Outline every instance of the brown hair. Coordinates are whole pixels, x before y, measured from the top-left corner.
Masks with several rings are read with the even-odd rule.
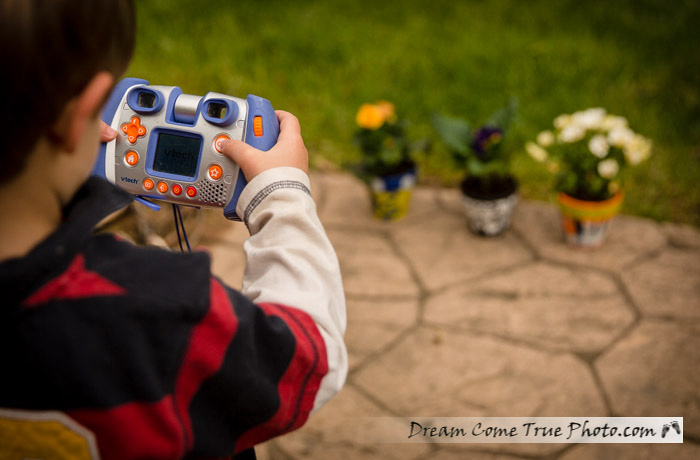
[[[96,73],[103,70],[109,71],[117,78],[125,71],[134,48],[135,34],[134,8],[131,0],[0,0],[0,90],[3,94],[0,106],[0,159],[0,183],[6,182],[21,172],[31,151],[40,137],[48,132],[69,100],[79,94]]]

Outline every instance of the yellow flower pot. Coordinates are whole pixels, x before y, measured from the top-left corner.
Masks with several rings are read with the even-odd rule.
[[[391,221],[403,218],[407,213],[411,202],[412,192],[416,182],[416,173],[415,166],[408,171],[386,176],[373,178],[369,184],[374,216],[378,219]]]

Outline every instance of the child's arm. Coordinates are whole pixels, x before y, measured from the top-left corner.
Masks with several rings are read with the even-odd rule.
[[[277,144],[267,152],[260,151],[240,141],[231,141],[224,146],[223,152],[239,164],[249,182],[238,201],[237,212],[244,220],[251,234],[244,246],[247,257],[242,293],[257,303],[283,304],[306,312],[316,323],[327,348],[328,372],[322,382],[314,403],[315,410],[332,397],[343,385],[347,372],[347,355],[343,339],[346,323],[345,300],[337,257],[317,216],[315,204],[310,195],[308,172],[308,154],[302,139],[298,119],[287,112],[276,111],[280,122],[280,133]]]

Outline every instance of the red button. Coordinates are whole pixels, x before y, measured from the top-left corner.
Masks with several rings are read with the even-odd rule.
[[[192,186],[188,186],[186,189],[186,195],[191,198],[196,196],[197,192],[197,190],[196,188]]]
[[[149,191],[153,189],[155,184],[153,180],[149,178],[145,178],[147,179],[144,179],[143,184],[144,189],[149,190]]]
[[[139,160],[139,156],[137,152],[132,150],[129,150],[125,155],[124,160],[127,165],[131,167],[135,166],[137,165]]]
[[[220,134],[222,135],[217,136],[214,141],[214,147],[217,152],[222,153],[223,149],[222,148],[222,143],[231,139],[229,135],[224,134]]]
[[[178,184],[174,184],[172,187],[172,193],[177,196],[179,196],[182,192],[182,186]]]
[[[208,173],[209,177],[213,180],[216,181],[220,180],[223,174],[223,170],[221,166],[217,164],[213,164],[209,166]]]
[[[168,191],[168,187],[167,183],[160,181],[157,186],[159,192],[164,194],[165,193]]]
[[[133,144],[137,141],[138,137],[146,136],[145,135],[147,131],[145,127],[140,124],[141,120],[138,116],[133,116],[129,123],[122,124],[121,128],[122,132],[126,134],[129,143]]]

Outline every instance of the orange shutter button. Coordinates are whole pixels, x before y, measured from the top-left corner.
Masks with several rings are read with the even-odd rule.
[[[158,183],[157,187],[159,192],[164,194],[165,193],[168,191],[168,184],[162,181]]]
[[[143,180],[143,185],[144,189],[149,191],[153,189],[155,185],[153,180],[149,178],[147,178]]]
[[[211,180],[216,181],[220,180],[222,178],[223,174],[223,170],[221,166],[217,164],[213,164],[209,166],[208,171],[208,175]]]
[[[225,134],[220,134],[215,138],[214,142],[214,146],[215,150],[219,153],[222,153],[223,150],[222,147],[223,142],[230,140],[231,140],[230,136],[229,136]]]
[[[132,167],[136,166],[138,164],[139,160],[139,155],[136,151],[130,150],[128,151],[127,151],[124,157],[124,161],[127,166]]]

